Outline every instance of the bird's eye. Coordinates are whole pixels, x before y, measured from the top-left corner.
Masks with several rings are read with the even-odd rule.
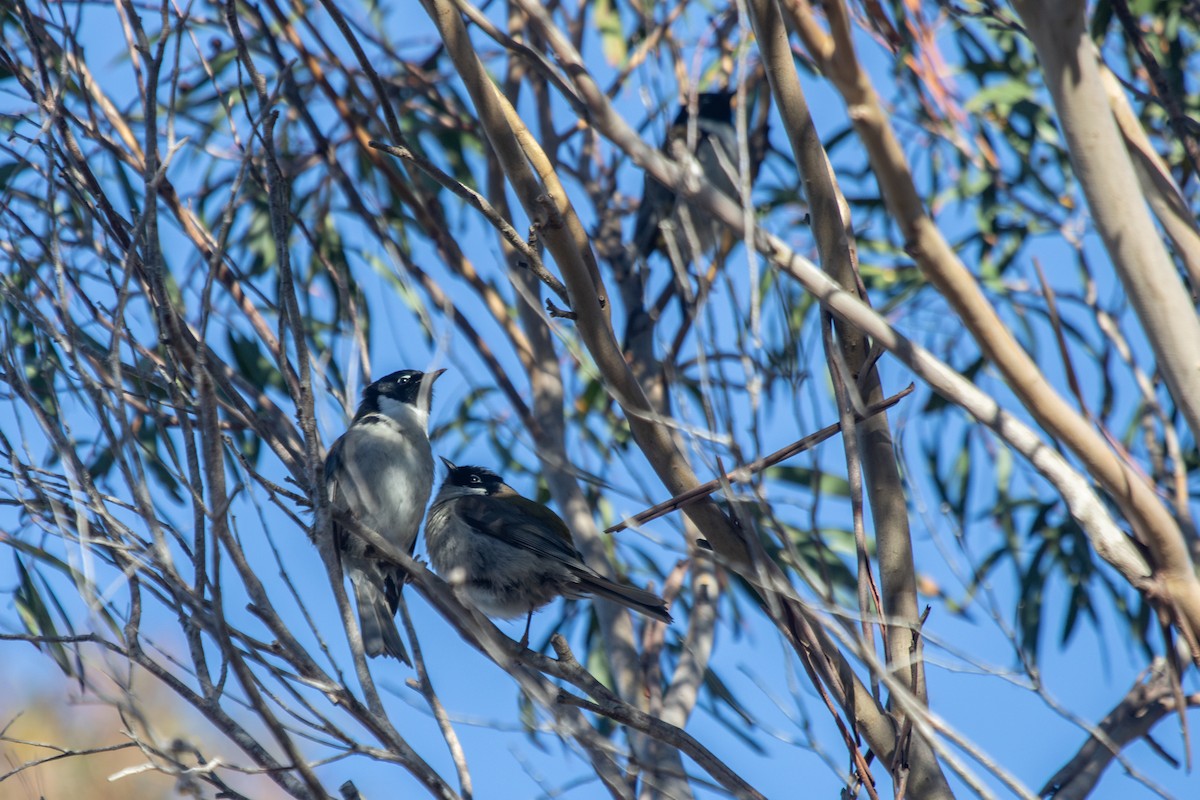
[[[405,384],[409,382],[410,378],[411,377],[406,375],[399,378],[398,381],[399,384]]]
[[[480,476],[476,475],[471,475],[470,479],[472,484],[477,484],[482,482]]]

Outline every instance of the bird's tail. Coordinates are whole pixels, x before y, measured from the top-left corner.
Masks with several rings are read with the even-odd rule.
[[[358,610],[364,650],[369,657],[384,655],[393,657],[407,665],[412,665],[394,621],[395,602],[390,602],[383,586],[369,573],[351,570],[351,580]]]
[[[589,570],[588,573],[579,574],[582,589],[594,595],[614,602],[665,623],[670,623],[672,618],[668,611],[666,601],[652,592],[615,583]]]

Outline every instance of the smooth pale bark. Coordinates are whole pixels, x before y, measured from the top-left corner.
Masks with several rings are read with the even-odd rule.
[[[669,492],[678,495],[700,484],[684,453],[677,447],[671,426],[665,424],[634,377],[614,337],[609,318],[608,297],[578,220],[541,152],[513,110],[494,93],[482,68],[454,23],[456,9],[444,0],[425,1],[471,94],[484,127],[518,197],[535,219],[544,218],[547,205],[561,217],[561,224],[542,227],[543,240],[560,269],[572,302],[576,329],[612,395],[624,409],[634,439]],[[856,719],[857,729],[880,757],[891,760],[896,750],[896,730],[891,716],[876,702],[812,612],[798,602],[785,575],[758,550],[752,551],[742,534],[712,501],[691,504],[685,512],[727,566],[740,572],[759,589],[765,607],[795,648],[816,657],[814,666],[836,702]],[[632,153],[644,153],[645,144],[611,108],[602,90],[590,77],[579,53],[554,25],[542,5],[524,0],[518,1],[572,79],[597,129]],[[909,754],[912,770],[907,781],[911,796],[928,796],[933,787],[945,787],[945,780],[926,742],[915,736]],[[540,195],[532,184],[531,162],[549,191]],[[678,186],[680,175],[676,167],[664,182]],[[669,163],[655,152],[656,164]]]
[[[881,612],[886,620],[888,664],[895,678],[905,683],[918,701],[928,703],[923,662],[915,569],[905,495],[895,458],[890,427],[886,412],[867,418],[856,426],[858,448],[875,524],[881,595]],[[782,16],[774,0],[749,0],[750,18],[763,55],[765,72],[803,181],[822,267],[847,293],[858,294],[849,212],[815,126],[797,74]],[[868,364],[869,343],[861,330],[840,320],[836,327],[837,345],[852,374],[843,378],[855,382],[865,368],[870,372],[862,381],[864,405],[880,401],[884,397],[877,371]],[[936,760],[920,766],[923,797],[953,797]],[[920,754],[935,760],[932,749],[914,750],[909,765]]]
[[[1200,297],[1200,229],[1168,167],[1151,144],[1116,76],[1101,64],[1101,77],[1117,123],[1124,138],[1143,192],[1152,211],[1169,237],[1191,281],[1193,302]]]
[[[1086,25],[1085,4],[1080,1],[1014,2],[1036,48],[1068,148],[1073,170],[1085,195],[1093,219],[1155,353],[1158,368],[1193,432],[1200,432],[1200,323],[1141,194],[1133,189],[1140,184],[1113,115]]]
[[[782,16],[773,0],[752,0],[749,4],[753,25],[762,51],[765,70],[797,164],[801,171],[822,268],[847,292],[858,293],[848,209],[813,122],[796,70]],[[876,531],[882,610],[886,620],[890,659],[898,677],[908,683],[916,697],[927,702],[921,642],[915,634],[920,625],[915,572],[906,499],[896,462],[888,416],[883,412],[859,422],[859,447]],[[854,325],[837,324],[837,340],[855,380],[866,366],[869,348],[866,338]],[[862,383],[862,402],[867,405],[881,401],[884,396],[877,372],[872,368]]]
[[[1185,714],[1187,710],[1178,707],[1173,677],[1164,660],[1160,659],[1155,662],[1148,679],[1140,679],[1096,727],[1074,757],[1050,778],[1040,792],[1042,796],[1052,795],[1057,800],[1083,800],[1090,796],[1109,765],[1118,758],[1123,749],[1148,736],[1156,724],[1172,713]],[[1200,695],[1178,696],[1189,707],[1200,705]]]
[[[1179,524],[1142,473],[1116,454],[1091,422],[1061,396],[1017,341],[924,208],[900,142],[870,80],[854,56],[850,15],[843,1],[825,4],[830,34],[821,31],[806,0],[786,0],[796,28],[820,57],[825,71],[844,98],[851,121],[862,140],[889,211],[904,236],[906,247],[925,275],[950,304],[989,361],[1000,371],[1009,387],[1048,435],[1073,452],[1118,507],[1149,549],[1155,569],[1152,580],[1147,580],[1138,566],[1142,556],[1130,553],[1131,546],[1117,535],[1111,519],[1074,485],[1064,497],[1100,555],[1118,568],[1142,594],[1169,600],[1181,632],[1193,643],[1200,637],[1200,582],[1195,578]],[[1055,469],[1043,473],[1063,492],[1075,480],[1063,481]],[[1036,464],[1047,461],[1040,452],[1019,449]],[[1128,193],[1136,184],[1132,178],[1122,191]],[[1124,154],[1124,145],[1118,142],[1118,155]],[[1176,293],[1184,293],[1175,279]],[[1186,317],[1195,317],[1189,307]]]
[[[1155,354],[1158,370],[1194,435],[1200,433],[1200,320],[1155,227],[1142,194],[1136,190],[1138,178],[1113,115],[1086,27],[1086,4],[1080,0],[1067,2],[1022,0],[1014,3],[1036,48],[1068,147],[1072,167],[1087,199],[1091,215]],[[1164,583],[1165,593],[1184,619],[1184,627],[1193,644],[1200,638],[1200,585],[1184,538],[1177,525],[1163,526],[1138,525],[1138,532],[1152,551],[1156,574]]]

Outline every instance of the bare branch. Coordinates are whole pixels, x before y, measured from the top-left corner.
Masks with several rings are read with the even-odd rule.
[[[1124,748],[1140,739],[1147,737],[1156,724],[1171,713],[1180,713],[1174,699],[1173,680],[1164,662],[1160,660],[1146,676],[1133,685],[1123,698],[1101,721],[1088,739],[1074,756],[1048,780],[1038,794],[1044,796],[1051,795],[1057,800],[1080,800],[1090,796],[1105,770]],[[1189,708],[1200,707],[1200,693],[1187,696],[1186,701]]]
[[[841,422],[826,427],[768,455],[732,470],[722,477],[730,483],[744,483],[764,470],[815,446],[837,434],[841,429]],[[653,506],[606,529],[605,533],[616,533],[632,526],[640,526],[706,497],[721,488],[721,479],[714,479]],[[907,388],[864,410],[864,415],[855,417],[861,420],[879,413],[895,405],[914,390],[915,386],[910,384]]]

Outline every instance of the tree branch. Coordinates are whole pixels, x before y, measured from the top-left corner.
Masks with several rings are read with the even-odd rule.
[[[1054,800],[1082,800],[1090,796],[1108,766],[1125,747],[1147,736],[1156,724],[1169,714],[1181,712],[1175,701],[1174,681],[1165,662],[1161,658],[1149,672],[1148,677],[1138,680],[1115,707],[1108,713],[1073,757],[1049,779],[1039,792],[1040,796],[1053,796]],[[1188,708],[1200,707],[1200,693],[1185,697]]]

